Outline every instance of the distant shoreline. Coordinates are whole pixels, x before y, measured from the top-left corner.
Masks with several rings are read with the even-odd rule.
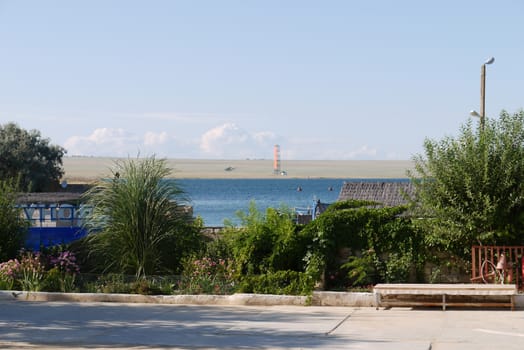
[[[168,166],[173,170],[169,178],[190,179],[259,179],[282,178],[331,178],[350,179],[391,178],[407,178],[407,170],[412,170],[414,166],[412,161],[406,160],[287,160],[281,162],[281,170],[287,175],[275,174],[272,160],[215,160],[193,159],[167,159]],[[71,183],[89,183],[111,175],[110,169],[114,169],[115,162],[127,160],[127,158],[80,157],[63,157],[63,164],[65,174],[63,179]]]

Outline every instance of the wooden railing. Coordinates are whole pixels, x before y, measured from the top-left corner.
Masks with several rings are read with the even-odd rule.
[[[516,284],[519,290],[524,289],[524,285],[523,281],[524,277],[524,246],[472,246],[472,281],[482,283],[481,270],[482,264],[485,260],[489,260],[496,266],[501,255],[504,254],[506,259],[507,269],[506,273],[507,279],[505,283]]]

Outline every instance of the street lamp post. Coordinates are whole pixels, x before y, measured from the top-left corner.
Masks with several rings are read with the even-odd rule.
[[[495,60],[494,57],[492,57],[486,61],[481,67],[481,89],[480,110],[480,114],[475,111],[471,111],[470,115],[474,116],[478,116],[480,119],[480,126],[481,130],[484,130],[485,120],[485,91],[486,69],[486,65],[492,64]]]

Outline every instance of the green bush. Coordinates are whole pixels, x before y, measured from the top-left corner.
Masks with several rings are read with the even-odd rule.
[[[42,288],[43,291],[54,292],[62,292],[66,293],[75,291],[76,274],[68,273],[61,271],[59,267],[54,267],[49,270],[46,273],[43,281]]]
[[[124,274],[111,273],[101,275],[93,282],[88,282],[85,287],[88,292],[95,293],[131,293],[131,287],[129,282],[126,282]]]
[[[359,257],[355,256],[350,256],[347,263],[343,264],[341,267],[342,270],[346,272],[347,282],[349,286],[364,286],[373,284],[377,282],[378,278],[378,273],[376,267],[376,262],[374,252],[368,251]]]
[[[406,254],[402,255],[394,253],[390,254],[386,263],[386,272],[385,281],[388,283],[398,283],[407,282],[409,278],[410,273],[414,266],[411,254]]]
[[[318,281],[321,281],[325,271],[329,271],[331,275],[347,275],[347,288],[388,281],[403,282],[408,282],[412,271],[419,272],[422,268],[425,257],[425,251],[423,243],[423,236],[412,223],[410,219],[403,215],[407,208],[403,207],[385,208],[366,207],[371,203],[358,201],[349,201],[332,204],[325,212],[305,227],[299,234],[310,242],[307,253],[304,257],[307,272]],[[340,248],[349,248],[352,254],[345,262],[339,254]],[[330,287],[330,281],[326,280],[326,286]],[[337,285],[337,290],[342,287]]]
[[[310,295],[314,288],[315,280],[309,275],[301,272],[286,270],[287,271],[282,270],[280,271],[246,277],[241,284],[240,291],[246,293],[274,294],[279,295]]]
[[[19,251],[23,246],[28,229],[29,223],[21,214],[21,210],[14,205],[16,205],[17,187],[15,184],[14,180],[4,180],[0,179],[0,262],[4,262],[8,260],[16,257]]]
[[[178,286],[178,294],[231,294],[235,288],[234,271],[232,261],[221,259],[216,260],[205,257],[200,259],[190,259],[186,262],[184,272]]]
[[[61,292],[62,290],[62,285],[61,281],[62,275],[59,269],[55,267],[48,271],[43,282],[43,290],[50,292]]]
[[[297,232],[298,228],[293,219],[293,214],[289,209],[284,207],[279,209],[269,208],[263,213],[258,210],[254,202],[252,202],[247,213],[237,211],[237,216],[240,220],[240,225],[236,226],[226,221],[226,227],[222,234],[223,243],[219,246],[222,251],[226,251],[235,264],[235,271],[239,279],[247,275],[253,275],[265,273],[269,271],[288,270],[303,271],[304,265],[302,260],[306,251],[307,244]],[[225,243],[227,249],[222,248]]]
[[[12,259],[8,261],[0,264],[0,289],[8,290],[12,290],[20,288],[19,279],[21,274],[20,265],[18,259]]]
[[[130,293],[134,294],[149,295],[159,295],[164,294],[164,291],[153,281],[146,279],[141,279],[131,283],[130,289]]]
[[[139,294],[144,295],[171,295],[176,285],[176,279],[172,276],[150,276],[146,278],[142,278],[137,280],[135,276],[112,273],[102,275],[86,274],[79,275],[78,282],[80,292],[99,293]]]

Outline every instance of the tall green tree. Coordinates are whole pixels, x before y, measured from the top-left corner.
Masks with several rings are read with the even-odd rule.
[[[86,225],[90,232],[87,239],[88,247],[100,270],[110,271],[134,275],[138,278],[153,274],[172,273],[179,267],[183,258],[200,248],[200,227],[192,222],[190,214],[184,210],[185,194],[175,180],[164,179],[170,172],[165,161],[152,158],[117,161],[112,172],[112,178],[100,181],[86,193],[87,203],[93,209],[86,219]]]
[[[424,144],[425,154],[414,156],[415,168],[409,175],[416,186],[418,208],[425,220],[416,220],[425,227],[429,244],[437,245],[460,256],[467,256],[472,244],[507,244],[524,243],[524,110],[513,114],[503,111],[497,120],[487,119],[484,129],[474,127],[471,121],[462,126],[457,137],[448,136],[439,141],[426,139]]]
[[[16,201],[16,187],[13,180],[0,180],[0,263],[16,257],[19,251],[23,246],[27,231],[28,225],[28,221],[23,218],[19,209],[15,207]]]
[[[14,123],[8,123],[0,126],[0,179],[19,179],[20,183],[20,188],[24,191],[37,192],[50,190],[56,187],[63,174],[62,163],[62,158],[66,152],[62,147],[50,144],[50,140],[42,137],[39,131],[35,130],[28,131],[21,128]]]

